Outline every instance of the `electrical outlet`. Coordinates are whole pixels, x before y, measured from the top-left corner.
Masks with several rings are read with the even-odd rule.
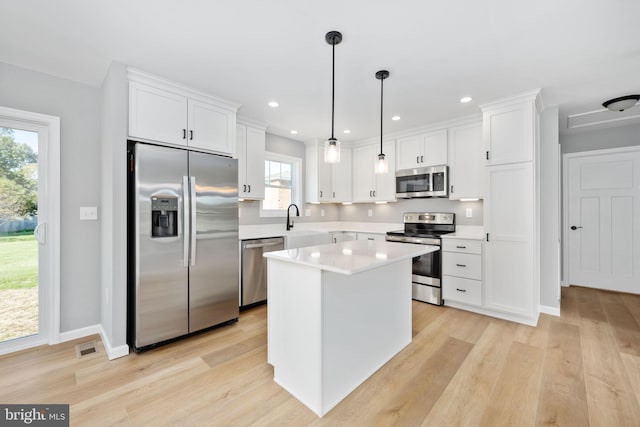
[[[325,216],[325,212],[324,209],[321,209],[320,214],[321,212],[321,217],[324,217]]]
[[[305,215],[306,217],[310,217],[311,215],[311,209],[305,209]]]
[[[80,220],[98,220],[97,207],[80,207]]]
[[[368,209],[368,217],[372,217],[373,215],[373,211],[372,209]]]
[[[472,208],[466,208],[466,217],[468,218],[472,218],[473,214],[472,212]]]

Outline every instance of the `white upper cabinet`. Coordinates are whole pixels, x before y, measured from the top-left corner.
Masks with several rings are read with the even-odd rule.
[[[207,103],[191,99],[188,100],[188,126],[189,132],[187,145],[191,147],[215,152],[232,154],[234,146],[233,141],[234,137],[235,117],[235,112]]]
[[[474,124],[449,128],[448,161],[449,159],[449,182],[450,186],[449,197],[450,200],[458,200],[462,198],[478,198],[480,199],[484,197],[484,164],[482,130],[482,122]]]
[[[380,148],[379,144],[368,144],[354,148],[353,153],[353,202],[395,201],[395,142],[391,141],[383,143],[383,151],[387,159],[389,166],[389,171],[385,174],[375,174],[375,165]]]
[[[398,170],[415,168],[418,167],[431,166],[447,164],[447,130],[444,129],[436,131],[409,137],[401,138],[397,139],[397,162],[396,166]]]
[[[130,101],[129,114],[129,136],[164,142],[179,145],[187,145],[187,114],[188,98],[177,94],[135,82],[129,82],[129,97]]]
[[[534,102],[520,102],[495,108],[487,107],[483,110],[485,159],[488,165],[495,165],[529,161],[533,161],[534,140],[535,136],[534,127],[536,110]]]
[[[341,159],[339,163],[335,164],[324,163],[324,148],[323,143],[315,142],[311,142],[306,145],[306,169],[305,173],[306,181],[306,203],[315,203],[324,202],[328,203],[351,202],[351,184],[352,168],[351,157],[352,152],[350,147],[341,146]]]
[[[238,187],[239,185],[238,197],[244,199],[259,200],[264,199],[265,193],[265,149],[266,135],[264,127],[259,127],[242,123],[238,123],[236,127],[236,139],[238,163]]]
[[[128,71],[129,85],[129,136],[133,138],[193,148],[225,155],[235,156],[235,124],[238,105],[182,86],[129,67]]]

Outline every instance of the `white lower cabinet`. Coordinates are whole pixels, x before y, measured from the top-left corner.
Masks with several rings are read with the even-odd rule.
[[[368,240],[381,241],[385,241],[385,234],[369,233],[364,233],[358,232],[357,235],[357,240]]]
[[[356,240],[356,233],[354,232],[340,231],[336,232],[331,232],[331,238],[333,243],[338,243],[340,242]]]
[[[451,301],[471,305],[482,306],[483,302],[482,261],[482,242],[473,240],[456,240],[443,239],[442,256],[442,286],[443,298],[446,302]]]

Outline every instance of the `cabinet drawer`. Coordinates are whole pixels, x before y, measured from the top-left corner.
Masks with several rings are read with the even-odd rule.
[[[446,239],[442,239],[442,250],[444,251],[464,253],[481,254],[482,250],[482,242],[473,240],[448,239],[444,238]]]
[[[444,275],[442,280],[443,300],[448,300],[455,301],[467,304],[478,305],[482,305],[482,282],[478,280],[474,280]]]
[[[479,280],[482,280],[481,257],[482,256],[474,254],[467,254],[448,252],[443,252],[442,257],[442,271],[443,275],[449,275],[453,276]]]
[[[385,241],[385,234],[367,233],[357,233],[357,240],[370,240],[381,241]]]

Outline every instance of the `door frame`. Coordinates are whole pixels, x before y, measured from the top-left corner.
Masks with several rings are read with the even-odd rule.
[[[561,285],[567,287],[571,285],[569,282],[569,234],[568,230],[569,218],[569,196],[568,163],[570,159],[584,157],[590,157],[631,152],[640,152],[640,145],[631,146],[607,149],[593,150],[580,152],[566,153],[562,155],[562,242],[562,276]]]
[[[23,125],[32,129],[37,128],[44,133],[46,140],[41,151],[39,142],[39,159],[44,158],[45,188],[38,188],[38,200],[44,199],[45,209],[42,216],[39,211],[39,224],[44,224],[45,232],[45,243],[39,246],[39,252],[44,251],[43,266],[39,261],[39,273],[45,271],[44,278],[39,274],[39,303],[42,307],[39,320],[39,332],[35,339],[25,338],[6,343],[0,354],[4,354],[29,348],[44,344],[55,344],[60,342],[60,118],[53,116],[10,108],[0,106],[0,119],[7,122],[13,122],[18,126]]]

